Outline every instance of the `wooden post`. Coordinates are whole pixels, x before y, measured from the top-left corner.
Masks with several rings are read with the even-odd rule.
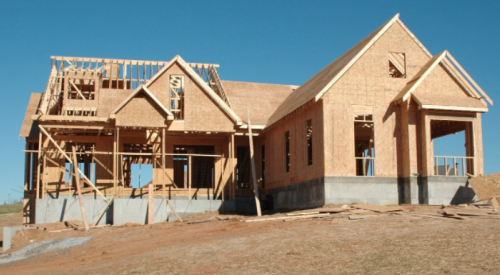
[[[114,134],[113,141],[113,163],[112,161],[113,169],[113,183],[114,195],[116,198],[117,194],[117,153],[116,155],[117,149],[117,141],[118,129],[116,129]]]
[[[250,113],[249,109],[247,109],[248,117],[248,123],[249,141],[250,149],[251,165],[253,181],[254,192],[257,211],[257,216],[261,216],[260,202],[259,198],[257,182],[256,176],[255,161],[254,156],[253,139],[252,132],[251,128]]]
[[[85,230],[89,230],[89,226],[87,222],[86,213],[85,214],[84,204],[81,192],[80,182],[80,178],[78,175],[78,165],[75,146],[72,146],[73,160],[74,175],[74,179],[76,187],[82,214],[83,221],[85,226]]]
[[[148,200],[148,216],[147,218],[148,224],[153,224],[154,214],[154,185],[152,181],[149,185]]]
[[[166,171],[165,166],[166,168],[165,157],[165,138],[166,134],[165,132],[165,128],[162,128],[162,133],[161,142],[162,142],[161,146],[161,150],[162,156],[161,155],[162,171],[162,179],[163,177],[162,184],[162,196],[165,200],[166,196],[165,191],[165,175]]]
[[[234,134],[231,134],[231,146],[230,144],[231,151],[230,149],[231,154],[230,158],[231,172],[231,180],[230,187],[231,193],[230,195],[233,200],[235,199],[235,174],[234,176],[235,169],[234,164],[234,160],[233,160],[235,156],[234,150],[235,146],[234,141]]]
[[[192,165],[192,158],[190,154],[188,157],[188,196],[190,201],[191,199],[191,188],[192,174],[191,176],[192,170],[191,171]]]
[[[37,159],[37,174],[36,193],[36,199],[39,199],[40,197],[40,185],[41,167],[41,148],[43,145],[42,141],[43,139],[43,135],[40,131],[39,136],[38,152]]]

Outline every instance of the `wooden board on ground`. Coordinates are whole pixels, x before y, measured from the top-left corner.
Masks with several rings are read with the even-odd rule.
[[[324,209],[319,209],[318,212],[321,213],[336,213],[348,211],[350,210],[346,208],[322,208]]]
[[[500,173],[477,177],[469,179],[469,183],[472,188],[476,194],[479,200],[488,200],[494,197],[500,196]]]
[[[396,206],[388,206],[369,204],[356,204],[351,206],[359,209],[372,210],[370,211],[378,212],[382,213],[387,212],[402,211],[403,209],[402,207]]]
[[[449,209],[445,208],[444,210],[443,208],[443,212],[448,215],[452,215],[469,216],[488,216],[487,212],[479,209]]]

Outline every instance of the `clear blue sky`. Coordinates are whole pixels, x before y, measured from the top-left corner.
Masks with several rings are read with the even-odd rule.
[[[0,204],[7,200],[8,195],[20,197],[20,193],[11,190],[21,190],[23,182],[24,156],[24,140],[17,139],[31,92],[44,92],[50,69],[50,55],[151,60],[169,60],[179,53],[187,62],[216,63],[221,65],[219,72],[222,79],[229,80],[300,85],[398,12],[402,20],[433,55],[448,49],[496,104],[500,105],[499,79],[500,71],[497,66],[500,62],[500,1],[263,1],[117,1],[110,3],[106,1],[0,1],[0,77],[1,83],[0,134],[0,148],[3,155],[0,159]],[[495,106],[483,117],[485,174],[500,172],[500,122],[500,107]],[[440,152],[447,155],[448,149],[444,143]]]

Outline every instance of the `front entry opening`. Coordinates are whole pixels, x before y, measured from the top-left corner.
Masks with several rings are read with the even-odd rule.
[[[472,122],[440,120],[431,120],[431,135],[433,150],[433,155],[434,175],[445,176],[466,176],[467,174],[474,175],[473,128]]]

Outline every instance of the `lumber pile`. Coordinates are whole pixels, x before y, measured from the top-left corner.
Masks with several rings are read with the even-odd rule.
[[[400,206],[388,206],[369,204],[353,204],[351,205],[344,205],[339,208],[320,208],[305,212],[295,212],[268,217],[244,219],[239,221],[249,223],[267,221],[282,221],[287,222],[299,220],[314,219],[332,219],[331,224],[340,224],[339,219],[354,221],[398,215],[408,215],[425,218],[447,219],[458,220],[464,220],[473,217],[479,217],[500,218],[500,216],[492,206],[483,206],[480,208],[474,205],[463,205],[456,207],[444,207],[435,213],[418,212],[418,206],[410,206],[406,207]]]
[[[476,195],[480,201],[487,200],[491,203],[494,209],[500,209],[499,203],[500,195],[500,173],[494,174],[472,178],[470,178],[468,182],[476,194]]]

